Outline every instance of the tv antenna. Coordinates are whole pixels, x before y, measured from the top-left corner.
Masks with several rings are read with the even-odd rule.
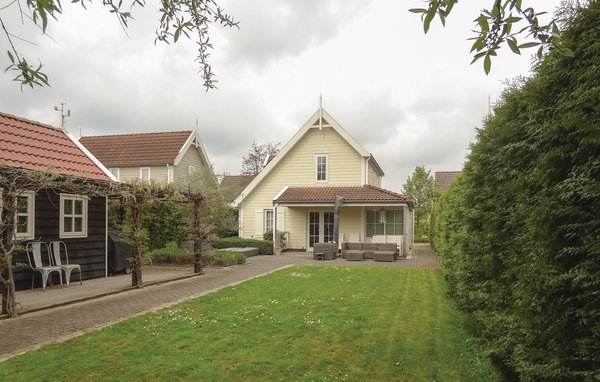
[[[71,113],[70,109],[65,110],[65,106],[68,104],[65,102],[61,102],[60,104],[60,108],[57,106],[53,107],[55,111],[60,111],[61,113],[61,128],[64,129],[66,128],[66,117],[70,117]]]

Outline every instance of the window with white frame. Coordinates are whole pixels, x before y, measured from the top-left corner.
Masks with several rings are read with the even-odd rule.
[[[196,167],[194,166],[190,166],[192,165],[188,166],[188,175],[190,175],[196,172]]]
[[[114,177],[118,180],[120,180],[120,168],[110,168],[109,170]]]
[[[316,157],[316,180],[319,181],[326,181],[328,180],[328,176],[327,172],[328,168],[328,159],[326,154],[318,154]]]
[[[142,181],[150,181],[151,173],[150,167],[141,167],[140,170],[140,174],[139,176]]]
[[[88,199],[84,196],[78,195],[60,194],[60,238],[71,237],[87,237],[88,213]]]
[[[267,209],[265,210],[264,211],[264,232],[273,232],[274,224],[274,211],[271,209]]]
[[[20,239],[33,239],[35,234],[34,232],[35,226],[35,193],[31,192],[26,192],[17,197],[16,226],[16,236]]]
[[[379,235],[403,235],[404,230],[403,221],[404,219],[403,210],[367,210],[366,232],[366,236],[371,237]]]

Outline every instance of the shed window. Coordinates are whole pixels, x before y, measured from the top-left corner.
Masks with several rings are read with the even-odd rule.
[[[327,159],[327,155],[323,154],[320,154],[316,156],[316,180],[319,181],[327,181],[327,172],[328,168]]]
[[[86,196],[76,195],[60,194],[60,237],[87,237],[88,213],[88,200]]]
[[[35,215],[35,194],[32,192],[27,192],[17,197],[16,226],[16,236],[20,239],[34,239]]]

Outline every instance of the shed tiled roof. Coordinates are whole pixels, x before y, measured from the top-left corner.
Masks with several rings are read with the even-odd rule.
[[[461,171],[440,171],[435,173],[435,182],[441,192],[447,190],[450,186],[458,177],[461,173]]]
[[[412,199],[408,196],[400,194],[381,188],[370,185],[362,186],[344,186],[322,187],[289,187],[274,200],[275,203],[288,204],[315,203],[333,203],[337,195],[344,197],[344,204],[361,203],[412,203]]]
[[[108,175],[62,130],[49,125],[29,120],[9,114],[0,112],[0,165],[4,165],[31,170],[50,171],[60,174],[77,176],[99,180],[109,180]]]
[[[169,164],[172,165],[177,157],[180,151],[193,131],[174,131],[172,132],[167,132],[90,136],[81,137],[80,142],[106,167],[151,166],[161,166]]]

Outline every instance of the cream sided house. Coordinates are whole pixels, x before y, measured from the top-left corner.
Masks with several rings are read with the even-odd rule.
[[[210,162],[201,140],[196,131],[175,131],[167,132],[90,136],[81,137],[79,141],[85,147],[119,180],[140,179],[144,181],[154,180],[163,183],[170,183],[206,167],[210,167]]]
[[[276,231],[284,233],[286,240],[286,248],[311,251],[315,243],[334,241],[334,201],[337,195],[344,198],[339,217],[339,241],[398,243],[405,254],[409,253],[413,239],[413,209],[410,197],[380,188],[384,173],[372,155],[345,130],[323,109],[319,108],[305,124],[232,203],[239,209],[239,237],[263,239],[264,233]]]

